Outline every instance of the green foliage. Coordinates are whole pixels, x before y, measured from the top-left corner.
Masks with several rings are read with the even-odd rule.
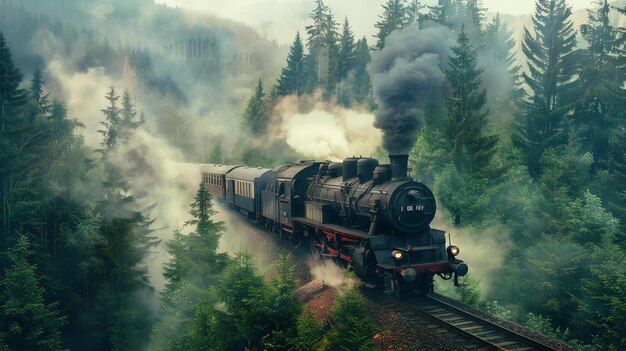
[[[344,106],[350,106],[352,100],[352,96],[350,96],[350,90],[346,88],[346,81],[349,76],[348,75],[352,70],[356,68],[355,63],[357,58],[356,56],[354,36],[347,17],[345,17],[341,36],[339,40],[339,52],[337,66],[338,81],[340,82],[338,96],[338,103]]]
[[[165,289],[161,294],[162,317],[152,333],[152,345],[161,349],[195,350],[207,340],[215,337],[213,324],[217,318],[212,306],[217,300],[217,295],[211,290],[219,285],[221,272],[228,263],[227,256],[217,253],[220,236],[225,229],[223,222],[213,220],[214,213],[212,196],[201,183],[190,209],[192,219],[186,222],[185,226],[195,226],[195,230],[185,235],[176,229],[173,239],[166,244],[167,250],[171,257],[170,263],[165,264],[163,274],[167,281]]]
[[[258,136],[264,134],[269,120],[269,108],[265,92],[264,93],[262,81],[259,79],[254,95],[248,100],[243,118],[242,129],[250,133],[255,136]]]
[[[487,111],[483,110],[487,100],[487,91],[481,88],[482,83],[480,76],[484,70],[477,68],[477,52],[470,43],[463,26],[456,45],[451,48],[453,53],[449,58],[449,67],[446,71],[446,76],[452,87],[452,94],[446,101],[448,112],[448,116],[446,124],[446,136],[450,145],[450,155],[458,170],[470,173],[480,172],[488,164],[493,153],[497,138],[486,134]]]
[[[357,41],[355,48],[355,55],[354,72],[352,78],[352,85],[354,100],[359,105],[369,110],[373,110],[375,108],[375,104],[373,96],[373,90],[371,79],[367,70],[367,65],[371,60],[370,52],[369,46],[365,37]]]
[[[301,95],[304,93],[305,79],[306,77],[304,47],[299,32],[297,32],[293,44],[291,45],[287,60],[287,66],[283,68],[277,83],[277,91],[279,96],[285,96],[293,94]]]
[[[40,70],[36,69],[31,80],[30,90],[33,99],[39,106],[42,112],[42,113],[46,114],[50,112],[49,93],[44,93],[43,88],[45,82],[42,75]]]
[[[581,138],[586,151],[592,152],[594,156],[594,168],[606,169],[610,167],[611,149],[610,141],[623,116],[623,107],[626,102],[626,92],[623,88],[623,82],[626,78],[623,68],[623,57],[620,53],[626,39],[617,28],[613,27],[610,20],[611,13],[608,1],[599,0],[594,3],[599,7],[588,11],[588,23],[581,26],[581,35],[589,45],[582,53],[585,64],[581,66],[579,74],[579,82],[581,90],[581,96],[576,102],[573,118],[577,133]]]
[[[331,328],[325,337],[327,341],[327,346],[326,350],[340,350],[344,351],[357,350],[364,351],[375,350],[373,339],[372,339],[377,329],[371,320],[368,314],[363,297],[356,287],[352,287],[343,294],[337,297],[337,302],[332,312],[332,319]]]
[[[590,266],[591,276],[582,280],[582,287],[583,293],[575,324],[579,327],[580,335],[590,339],[603,350],[618,350],[626,348],[626,336],[623,328],[626,322],[626,271],[623,266],[625,258],[622,249],[608,242],[594,247],[593,254],[595,262]]]
[[[571,18],[571,7],[567,6],[564,0],[538,0],[533,17],[534,33],[525,28],[522,45],[522,49],[527,59],[528,72],[522,73],[526,86],[525,113],[520,121],[518,143],[524,150],[531,175],[535,177],[540,174],[540,167],[538,163],[545,149],[563,144],[567,139],[567,132],[565,128],[565,116],[577,97],[576,89],[576,73],[578,54],[576,47],[576,35]]]
[[[294,345],[295,350],[300,351],[311,351],[316,350],[316,346],[323,336],[323,326],[316,318],[315,312],[306,306],[299,316],[296,323],[297,333],[297,337],[295,338]]]
[[[466,275],[462,280],[462,284],[458,290],[459,295],[462,302],[472,306],[479,306],[481,299],[482,294],[479,285],[479,281],[474,279],[470,275]]]
[[[117,144],[120,132],[119,128],[121,111],[117,104],[120,97],[116,92],[114,87],[111,87],[105,96],[110,105],[101,110],[105,116],[105,121],[99,123],[104,128],[97,131],[103,136],[102,146],[109,150],[113,148]]]
[[[378,31],[374,36],[377,38],[376,49],[381,50],[384,46],[386,37],[394,31],[402,29],[415,21],[417,12],[421,7],[419,1],[414,1],[408,4],[406,0],[388,0],[383,6],[383,14],[379,16],[380,20],[374,24]]]
[[[4,344],[6,349],[21,350],[62,350],[61,329],[66,323],[66,316],[62,316],[57,302],[48,304],[44,301],[45,289],[41,287],[35,266],[29,263],[29,257],[33,255],[28,239],[22,235],[15,246],[8,251],[8,257],[11,265],[4,272],[0,284],[0,331],[0,343]]]

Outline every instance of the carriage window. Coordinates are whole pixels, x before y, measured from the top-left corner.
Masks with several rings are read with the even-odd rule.
[[[278,189],[278,194],[280,197],[284,197],[285,189],[285,187],[284,182],[279,182]]]
[[[291,185],[290,183],[286,183],[285,186],[285,194],[286,198],[290,199],[291,197]]]

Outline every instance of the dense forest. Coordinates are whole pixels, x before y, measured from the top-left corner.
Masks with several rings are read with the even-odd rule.
[[[355,34],[347,17],[339,20],[322,0],[313,0],[306,28],[286,48],[259,38],[250,28],[214,19],[206,26],[189,14],[147,1],[114,1],[104,10],[91,0],[48,2],[0,0],[0,166],[2,221],[0,237],[0,350],[311,350],[374,349],[372,337],[377,331],[356,288],[348,288],[338,297],[328,326],[320,323],[313,312],[295,299],[294,262],[289,254],[277,255],[274,269],[265,277],[249,252],[226,253],[219,249],[224,235],[232,233],[217,216],[211,195],[200,186],[185,207],[186,214],[172,213],[174,194],[186,192],[181,182],[164,187],[171,162],[162,163],[163,154],[176,161],[231,162],[263,167],[311,156],[288,136],[291,114],[314,120],[321,110],[345,118],[331,127],[344,130],[346,151],[355,152],[357,141],[382,159],[389,152],[408,150],[415,177],[433,189],[443,213],[437,220],[463,248],[472,272],[459,290],[437,282],[441,292],[586,350],[620,350],[626,348],[626,108],[625,3],[600,0],[590,3],[586,23],[575,28],[566,0],[536,0],[531,24],[524,28],[520,43],[503,17],[489,12],[476,0],[439,0],[432,6],[417,0],[388,0],[382,5],[373,41]],[[154,269],[155,251],[166,250],[166,260]],[[400,107],[412,112],[399,121],[394,117]],[[400,145],[389,136],[401,133]],[[85,9],[105,11],[100,17]]]

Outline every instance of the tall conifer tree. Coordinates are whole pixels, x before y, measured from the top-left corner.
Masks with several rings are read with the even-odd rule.
[[[576,66],[577,62],[576,35],[571,18],[571,7],[567,6],[564,0],[537,0],[533,17],[534,29],[532,33],[525,27],[523,36],[522,49],[527,59],[527,65],[528,71],[523,73],[523,77],[528,89],[526,93],[525,112],[521,120],[519,143],[523,148],[527,157],[527,161],[531,175],[537,176],[540,171],[538,162],[543,152],[547,148],[565,143],[567,139],[565,128],[565,116],[571,109],[576,97]]]
[[[490,156],[494,150],[496,138],[486,135],[487,112],[485,106],[487,99],[487,92],[482,86],[481,76],[483,69],[477,67],[477,52],[471,45],[463,27],[457,41],[457,45],[452,47],[453,54],[449,58],[449,67],[446,71],[446,76],[452,87],[452,94],[447,100],[448,113],[447,128],[447,136],[450,140],[451,154],[459,171],[472,173],[479,171],[486,166]]]
[[[265,132],[269,118],[268,105],[265,92],[264,91],[262,81],[259,79],[254,95],[249,99],[245,110],[243,122],[243,128],[256,136],[261,135]]]
[[[352,98],[350,90],[347,87],[348,74],[355,68],[356,54],[355,49],[354,34],[351,29],[347,17],[345,17],[343,27],[342,34],[340,40],[340,47],[337,70],[340,82],[338,101],[341,104],[345,106],[349,106],[351,102]]]
[[[380,20],[375,25],[378,31],[374,36],[378,39],[375,48],[381,50],[384,46],[386,37],[392,32],[403,28],[408,24],[408,20],[407,16],[409,13],[404,0],[389,0],[384,4],[382,5],[383,9],[383,14],[379,16]]]
[[[60,329],[66,324],[66,318],[60,314],[57,303],[46,303],[44,299],[45,289],[41,287],[35,266],[29,263],[29,258],[32,254],[27,236],[20,236],[16,245],[7,252],[10,262],[10,267],[6,269],[0,282],[0,338],[0,349],[3,343],[11,350],[62,350]]]
[[[304,47],[299,32],[297,32],[294,41],[291,46],[287,59],[287,66],[283,68],[277,84],[277,92],[280,96],[284,96],[292,94],[302,95],[304,91],[306,75],[305,66],[305,60]]]
[[[116,146],[120,137],[120,119],[121,110],[118,106],[118,101],[120,97],[116,92],[114,87],[111,87],[105,96],[109,104],[106,108],[101,110],[105,116],[105,121],[99,123],[104,128],[97,131],[103,136],[102,146],[109,150]]]
[[[36,69],[31,80],[31,84],[30,88],[32,96],[35,101],[39,106],[42,112],[46,115],[50,110],[50,104],[48,98],[50,93],[44,93],[43,88],[45,81],[39,69]]]

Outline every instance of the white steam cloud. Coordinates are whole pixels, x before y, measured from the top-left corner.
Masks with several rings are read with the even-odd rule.
[[[319,93],[312,96],[288,96],[281,99],[274,109],[269,131],[269,135],[285,140],[293,149],[308,158],[316,159],[339,160],[352,155],[371,155],[375,153],[377,147],[381,142],[382,135],[380,131],[373,127],[374,115],[368,112],[340,107],[323,101]],[[308,106],[307,110],[301,107]]]

